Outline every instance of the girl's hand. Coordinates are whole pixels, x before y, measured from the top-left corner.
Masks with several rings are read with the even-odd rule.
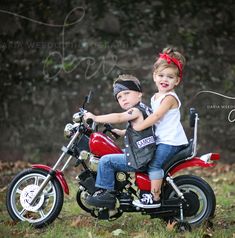
[[[84,118],[86,122],[88,118],[89,120],[89,118],[93,120],[94,122],[95,120],[96,115],[95,117],[95,115],[89,112],[88,112],[84,114]]]
[[[123,130],[117,129],[112,129],[112,133],[113,132],[120,136],[124,136],[126,132],[126,131],[124,128]]]

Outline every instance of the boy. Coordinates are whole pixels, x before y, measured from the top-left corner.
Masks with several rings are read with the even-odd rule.
[[[113,93],[121,108],[125,110],[125,112],[119,113],[113,113],[104,115],[96,116],[89,112],[85,114],[85,121],[89,118],[98,123],[119,123],[128,122],[126,130],[120,130],[116,129],[113,131],[122,136],[124,135],[125,149],[125,154],[111,154],[103,156],[99,161],[96,180],[96,187],[101,188],[96,192],[87,198],[87,204],[98,207],[106,207],[111,209],[115,207],[116,198],[114,194],[115,172],[119,171],[134,172],[142,169],[147,166],[148,162],[153,158],[155,150],[155,140],[153,127],[151,126],[142,131],[136,131],[132,128],[149,116],[152,110],[141,102],[142,95],[142,91],[139,80],[135,77],[131,75],[120,75],[114,83],[113,86]]]

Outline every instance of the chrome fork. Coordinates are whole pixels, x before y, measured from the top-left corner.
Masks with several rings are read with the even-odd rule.
[[[63,152],[56,163],[53,167],[49,173],[46,178],[40,186],[38,190],[34,196],[33,197],[30,203],[31,207],[34,204],[39,195],[41,195],[42,192],[52,177],[54,177],[54,176],[56,172],[55,172],[59,165],[61,163],[68,151],[71,147],[73,143],[78,136],[79,135],[79,131],[77,131],[67,146],[68,147],[63,146],[62,149]],[[73,156],[70,155],[67,162],[66,163],[63,167],[61,171],[63,172],[72,158]]]

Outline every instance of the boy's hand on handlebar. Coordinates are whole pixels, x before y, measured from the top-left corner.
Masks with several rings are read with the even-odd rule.
[[[89,120],[89,118],[93,120],[94,122],[95,120],[95,115],[89,112],[87,112],[84,114],[84,118],[86,122],[88,118]]]

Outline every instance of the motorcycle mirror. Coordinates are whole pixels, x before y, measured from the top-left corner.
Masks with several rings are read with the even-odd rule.
[[[87,98],[87,103],[90,103],[93,92],[94,91],[90,90],[88,95]]]
[[[85,96],[85,98],[82,108],[84,109],[86,104],[89,103],[90,103],[91,98],[93,93],[92,90],[90,90],[88,95]]]

